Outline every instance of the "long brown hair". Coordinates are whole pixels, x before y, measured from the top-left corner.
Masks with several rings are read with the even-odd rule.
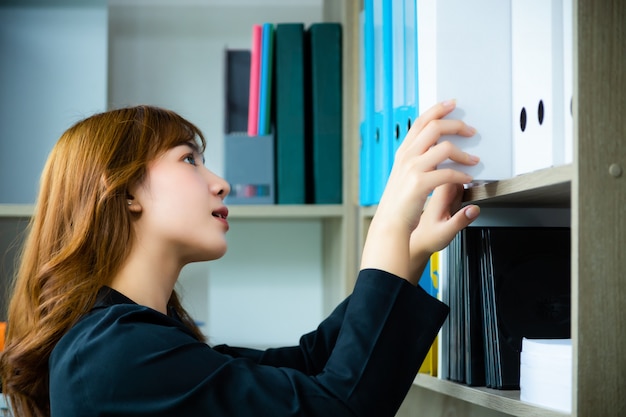
[[[51,152],[42,175],[39,195],[21,256],[8,311],[8,326],[5,349],[0,358],[0,375],[4,393],[8,396],[15,415],[27,417],[49,416],[48,360],[52,350],[61,337],[93,306],[98,289],[109,282],[127,256],[133,242],[132,215],[127,208],[128,187],[142,180],[149,162],[172,147],[194,140],[203,151],[207,143],[196,126],[171,111],[149,106],[137,106],[97,114],[75,124],[63,134]],[[205,339],[183,307],[174,290],[169,303],[200,341]]]

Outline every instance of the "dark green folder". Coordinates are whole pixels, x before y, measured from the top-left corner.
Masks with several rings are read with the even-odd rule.
[[[304,40],[304,25],[299,23],[276,24],[275,35],[275,103],[276,177],[276,203],[281,204],[305,204],[305,123]]]
[[[308,75],[310,108],[308,112],[310,119],[310,141],[307,154],[310,158],[312,187],[307,187],[308,191],[313,193],[308,198],[309,202],[317,204],[340,204],[342,200],[342,32],[340,23],[313,23],[307,30],[307,41],[309,62],[308,67],[309,71]]]

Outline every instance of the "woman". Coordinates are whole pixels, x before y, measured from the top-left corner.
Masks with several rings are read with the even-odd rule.
[[[67,130],[53,149],[43,173],[39,197],[20,264],[9,309],[6,348],[1,360],[1,378],[16,416],[318,416],[391,416],[396,412],[447,313],[447,307],[420,290],[417,282],[431,253],[441,249],[478,215],[478,208],[470,205],[458,211],[462,185],[472,178],[455,170],[435,170],[437,165],[448,158],[463,164],[474,165],[478,160],[446,142],[435,144],[443,134],[474,135],[474,130],[458,120],[440,120],[456,106],[452,100],[435,106],[417,120],[397,153],[394,167],[370,227],[362,258],[362,268],[353,292],[316,330],[302,337],[299,346],[261,351],[223,346],[210,347],[179,301],[173,287],[184,264],[217,259],[225,254],[228,211],[223,201],[229,192],[229,184],[203,166],[204,137],[195,126],[169,110],[143,106],[111,111],[89,117]],[[436,190],[422,214],[428,194]]]

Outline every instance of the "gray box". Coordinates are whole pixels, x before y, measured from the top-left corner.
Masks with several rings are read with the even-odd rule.
[[[274,134],[259,136],[249,136],[244,133],[225,134],[225,179],[229,182],[231,189],[229,196],[225,199],[225,203],[233,205],[240,204],[275,204],[275,191]]]

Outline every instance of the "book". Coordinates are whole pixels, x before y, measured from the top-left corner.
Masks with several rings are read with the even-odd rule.
[[[275,26],[275,106],[276,200],[277,204],[306,204],[305,191],[306,184],[305,161],[306,116],[305,112],[304,29],[304,23],[282,23]]]
[[[307,176],[307,201],[316,204],[340,204],[342,200],[342,32],[340,23],[315,23],[310,25],[306,31],[306,43],[308,50],[308,81],[307,90],[309,97],[309,108],[307,112],[310,116],[310,122],[309,126],[310,137],[307,141],[307,157],[309,158],[310,170]]]

